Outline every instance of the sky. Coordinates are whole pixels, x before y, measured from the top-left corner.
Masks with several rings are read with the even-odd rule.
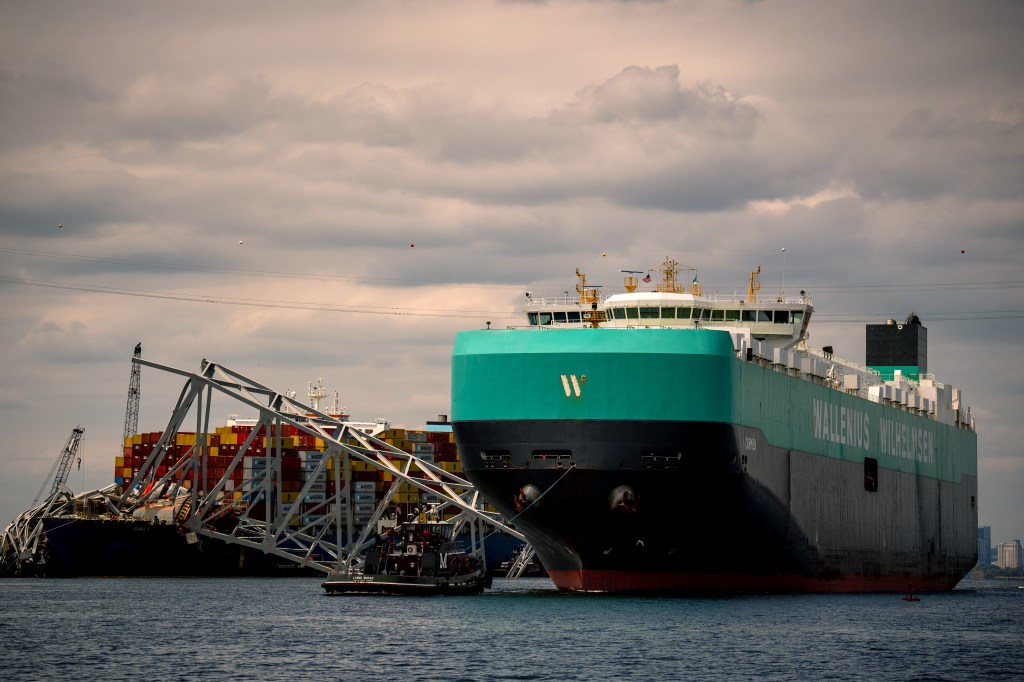
[[[761,266],[762,293],[807,291],[816,308],[810,343],[863,363],[865,325],[917,313],[928,330],[928,371],[961,390],[978,424],[980,525],[991,525],[994,543],[1024,537],[1024,53],[1024,4],[956,1],[423,2],[382,0],[373,2],[4,2],[0,15],[0,526],[28,507],[76,424],[85,428],[81,465],[68,482],[76,491],[110,484],[124,426],[132,350],[141,341],[145,359],[191,372],[207,358],[300,399],[319,377],[356,419],[384,418],[413,429],[450,410],[450,350],[458,330],[521,324],[523,295],[573,291],[577,266],[609,294],[621,290],[621,269],[649,270],[669,256],[697,270],[707,293],[744,291],[750,271]],[[141,378],[140,431],[163,430],[183,381],[148,367]],[[214,402],[214,421],[241,408]]]

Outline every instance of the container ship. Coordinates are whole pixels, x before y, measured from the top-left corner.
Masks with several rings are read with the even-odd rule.
[[[577,301],[528,298],[523,327],[458,332],[452,355],[452,421],[466,477],[526,536],[558,588],[571,591],[822,592],[895,592],[951,590],[976,562],[977,492],[977,441],[974,421],[958,389],[937,380],[927,369],[927,330],[916,316],[867,326],[864,366],[808,345],[808,329],[814,310],[808,295],[760,297],[760,268],[750,274],[746,297],[706,296],[694,270],[666,258],[650,291],[640,291],[635,273],[627,273],[625,292],[604,298],[582,278]]]
[[[175,475],[161,499],[142,505],[126,516],[110,503],[123,493],[160,441],[163,432],[137,433],[125,439],[123,453],[115,458],[114,482],[109,488],[75,497],[72,512],[40,518],[45,539],[38,554],[26,563],[5,555],[8,573],[67,577],[88,576],[286,576],[319,575],[322,571],[280,556],[185,530],[192,482]],[[231,532],[232,509],[245,508],[261,519],[269,506],[271,522],[275,511],[298,503],[311,514],[334,491],[335,481],[330,461],[325,474],[302,499],[300,495],[315,462],[324,455],[326,443],[285,424],[276,436],[269,435],[254,420],[231,415],[226,425],[205,436],[180,431],[175,433],[156,475],[161,477],[196,449],[197,438],[203,439],[208,452],[203,490],[213,490],[226,476],[226,468],[255,429],[258,434],[245,452],[242,466],[236,467],[224,483],[221,503],[227,512],[217,520],[223,533]],[[362,423],[347,421],[365,433],[454,473],[462,473],[450,424],[444,414],[421,430],[394,428],[384,420]],[[393,474],[365,462],[352,459],[350,466],[353,523],[356,534],[362,529],[393,482]],[[403,520],[442,500],[405,482],[391,500],[390,519]],[[280,446],[280,503],[272,497],[268,503],[254,482],[267,467],[268,448],[274,452]],[[493,533],[485,544],[487,562],[496,567],[523,543],[505,533]],[[292,525],[310,523],[310,518],[296,514]]]

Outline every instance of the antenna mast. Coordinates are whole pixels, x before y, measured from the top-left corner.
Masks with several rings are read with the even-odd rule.
[[[135,346],[131,371],[122,444],[123,440],[135,435],[138,428],[138,419],[140,400],[141,365],[133,360],[141,358],[142,347],[140,342]]]

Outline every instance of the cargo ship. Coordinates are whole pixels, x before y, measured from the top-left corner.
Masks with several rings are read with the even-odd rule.
[[[625,292],[606,297],[586,288],[578,301],[546,301],[527,294],[527,325],[457,333],[452,354],[452,423],[466,476],[527,538],[558,588],[571,591],[794,592],[919,592],[951,590],[976,562],[977,492],[977,440],[974,420],[958,389],[937,380],[927,367],[927,330],[916,316],[866,326],[866,364],[841,359],[829,346],[815,350],[807,341],[814,308],[808,295],[760,297],[760,268],[750,274],[746,297],[706,295],[693,269],[666,258],[648,291],[641,291],[634,273],[626,277]]]
[[[320,575],[322,571],[276,554],[187,531],[184,523],[189,514],[189,477],[177,474],[162,495],[125,514],[114,505],[161,441],[162,432],[145,432],[126,437],[122,454],[116,457],[112,486],[76,496],[67,512],[41,517],[43,540],[38,551],[23,557],[13,556],[6,542],[0,574],[56,577],[109,576],[291,576]],[[302,505],[291,524],[298,526],[309,522],[314,511],[335,488],[333,475],[313,483],[314,490],[301,497],[311,466],[326,449],[325,442],[283,425],[276,436],[267,434],[256,420],[230,415],[225,425],[208,434],[174,432],[157,472],[161,477],[194,452],[198,442],[209,452],[199,490],[212,490],[222,483],[221,504],[225,512],[216,519],[218,532],[230,533],[237,522],[235,510],[244,507],[261,517],[268,506],[271,522],[277,510]],[[461,472],[450,423],[444,415],[420,429],[393,428],[388,421],[353,422],[344,414],[338,414],[348,425],[455,473]],[[392,474],[361,461],[350,462],[353,529],[358,535],[395,479]],[[391,496],[387,523],[399,523],[440,502],[440,497],[405,484]],[[508,534],[497,532],[488,536],[484,546],[488,566],[497,566],[524,543]],[[273,491],[269,506],[254,479],[267,467],[268,453],[280,452],[280,491]],[[228,472],[227,467],[250,437],[241,465]],[[329,563],[328,557],[310,556],[310,560]]]

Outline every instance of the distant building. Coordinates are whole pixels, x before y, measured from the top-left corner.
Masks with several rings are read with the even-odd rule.
[[[997,558],[996,565],[1002,568],[1018,568],[1022,567],[1022,548],[1020,540],[1013,540],[1012,542],[1002,543],[997,546]]]
[[[978,528],[978,564],[992,564],[992,558],[991,526],[983,526]]]

